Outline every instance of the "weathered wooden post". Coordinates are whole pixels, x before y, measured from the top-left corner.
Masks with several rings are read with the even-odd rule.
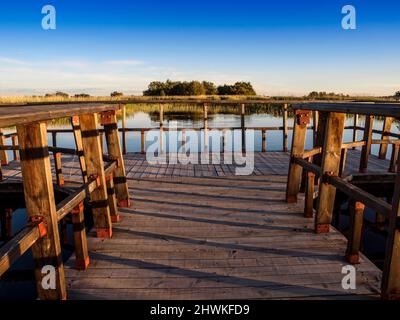
[[[118,214],[117,201],[115,191],[115,185],[113,179],[114,178],[112,173],[106,176],[107,193],[108,197],[108,204],[110,209],[110,213],[111,219],[113,223],[120,222],[121,220],[119,213]]]
[[[283,152],[288,152],[288,104],[285,104],[283,108]]]
[[[354,114],[353,123],[353,142],[356,142],[357,141],[358,131],[358,127],[357,129],[358,125],[359,116],[358,114]],[[353,150],[355,150],[355,147],[353,147]]]
[[[301,157],[304,151],[306,138],[307,125],[310,121],[310,111],[296,110],[295,114],[293,134],[291,152],[291,158],[288,175],[286,194],[286,201],[289,203],[293,203],[297,202],[297,196],[299,192],[300,187],[300,183],[302,172],[302,167],[294,162],[293,159],[295,157]]]
[[[8,159],[7,151],[5,150],[0,150],[0,155],[1,165],[4,166],[8,165],[9,162]],[[5,138],[2,129],[0,129],[0,147],[3,146],[5,146]]]
[[[241,104],[241,141],[242,145],[241,150],[242,148],[242,153],[245,153],[246,151],[246,137],[245,120],[245,104]]]
[[[79,270],[86,270],[89,265],[89,258],[87,244],[86,233],[84,219],[84,205],[82,201],[78,206],[71,211],[72,220],[74,235],[74,240],[76,263],[76,268]]]
[[[160,153],[164,153],[164,136],[163,132],[164,124],[164,108],[163,104],[160,104],[160,113],[159,118],[160,126],[159,130],[160,128]]]
[[[318,142],[317,140],[318,138],[318,129],[319,115],[318,111],[313,111],[313,145],[315,148]]]
[[[262,152],[266,152],[266,130],[264,127],[262,130]]]
[[[71,119],[72,126],[74,137],[76,148],[78,154],[80,167],[81,169],[83,181],[84,183],[88,182],[88,179],[86,166],[83,148],[83,145],[81,132],[79,120],[79,116],[73,116]]]
[[[145,154],[145,130],[143,129],[141,129],[141,154]]]
[[[349,202],[350,220],[350,228],[349,226],[350,231],[346,253],[346,259],[349,263],[354,264],[359,264],[359,254],[361,245],[364,214],[365,205],[359,202],[353,200],[349,201]]]
[[[18,142],[17,135],[12,135],[11,140],[12,138],[12,146],[14,147],[18,147]],[[19,160],[19,154],[18,150],[13,150],[13,160],[15,161]]]
[[[398,170],[395,182],[395,187],[392,204],[392,212],[389,218],[389,223],[387,243],[382,282],[381,293],[383,299],[400,299],[400,170]]]
[[[340,162],[342,142],[345,118],[345,114],[330,112],[327,116],[325,135],[322,153],[322,162],[321,169],[322,175],[330,174],[331,175],[338,175]],[[336,187],[324,182],[324,178],[322,176],[322,181],[319,188],[319,194],[317,206],[317,211],[315,225],[315,233],[328,233],[330,229],[330,225],[332,220],[332,216],[336,191]]]
[[[63,262],[62,261],[60,241],[58,227],[58,219],[56,211],[49,153],[48,148],[47,129],[45,123],[35,123],[17,126],[18,137],[20,146],[21,165],[21,169],[23,180],[26,208],[30,221],[43,223],[41,230],[41,237],[32,247],[32,251],[35,262],[35,267],[36,285],[39,298],[49,300],[62,299],[66,299],[66,291]],[[48,270],[43,274],[41,269],[47,265],[52,266],[55,272],[55,289],[42,286],[43,277],[47,274]]]
[[[391,131],[392,124],[394,119],[391,117],[386,117],[383,124],[382,134],[381,139],[384,140],[389,140],[389,135]],[[380,146],[379,155],[379,159],[386,159],[388,144],[381,144]]]
[[[368,166],[368,162],[371,150],[372,135],[373,125],[374,116],[368,116],[368,114],[365,118],[365,125],[363,139],[366,143],[362,148],[361,155],[359,171],[361,173],[366,173],[367,171]]]
[[[124,155],[127,153],[126,140],[126,105],[123,105],[122,108],[122,151]]]
[[[347,148],[343,148],[341,151],[340,163],[339,170],[339,176],[341,177],[345,177],[346,173],[345,171],[346,167],[347,155],[348,150]]]
[[[130,201],[127,181],[125,171],[125,166],[121,149],[116,115],[116,111],[110,111],[101,113],[101,123],[104,127],[106,138],[107,147],[109,156],[117,160],[117,166],[113,173],[114,177],[113,180],[115,187],[117,201],[118,207],[122,207],[129,208],[131,205]]]
[[[305,200],[304,217],[308,218],[312,218],[313,216],[314,199],[315,175],[313,172],[308,171],[307,174],[306,188],[305,195]]]
[[[400,145],[398,144],[392,144],[392,153],[391,157],[390,166],[388,171],[391,173],[396,173],[397,171],[397,167],[399,155]]]
[[[94,221],[97,230],[97,237],[104,238],[112,238],[112,224],[108,204],[108,200],[104,168],[103,156],[100,143],[101,144],[99,135],[97,114],[86,114],[84,115],[80,115],[80,121],[82,140],[88,177],[96,177],[99,181],[99,187],[90,194],[90,197],[93,211]]]
[[[208,104],[206,103],[204,103],[203,108],[203,112],[204,130],[204,151],[208,152],[208,144],[209,140],[208,133]]]
[[[54,160],[55,170],[57,185],[59,186],[63,186],[65,182],[64,182],[62,170],[62,161],[61,159],[62,155],[60,152],[57,152],[53,153]]]

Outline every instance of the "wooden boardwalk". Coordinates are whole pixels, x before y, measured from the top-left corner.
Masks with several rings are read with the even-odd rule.
[[[88,244],[91,263],[88,271],[76,271],[73,255],[66,263],[66,274],[68,298],[73,299],[299,299],[379,298],[381,271],[362,255],[360,264],[356,266],[357,272],[357,290],[344,290],[341,285],[343,265],[347,265],[344,256],[347,241],[344,236],[334,229],[328,234],[317,235],[313,233],[313,220],[303,217],[303,198],[296,204],[286,204],[285,199],[285,186],[289,160],[288,154],[279,152],[256,153],[254,175],[242,177],[233,176],[234,167],[230,165],[165,165],[151,166],[145,162],[144,155],[130,153],[126,157],[127,175],[133,206],[129,209],[119,209],[123,220],[113,226],[113,239],[97,239],[94,232],[88,234]],[[65,180],[75,180],[80,173],[76,159],[64,157],[63,162],[63,172]],[[387,171],[388,162],[372,156],[370,160],[370,172]],[[349,150],[347,172],[357,172],[359,152]],[[8,177],[19,178],[18,163],[14,162],[2,172]]]

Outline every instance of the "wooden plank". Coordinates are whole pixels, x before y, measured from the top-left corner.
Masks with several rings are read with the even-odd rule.
[[[98,123],[97,114],[80,115],[80,121],[84,153],[87,170],[87,173],[89,177],[93,176],[100,180],[100,186],[90,194],[91,202],[92,200],[94,221],[97,232],[97,236],[103,238],[105,237],[110,238],[112,235],[112,224],[108,204],[108,200],[103,160],[98,129]]]
[[[204,148],[203,147],[204,151],[208,153],[209,136],[208,133],[208,105],[209,104],[205,103],[203,105],[203,116],[204,134],[204,140],[203,144]]]
[[[113,111],[105,113],[101,113],[101,120],[105,131],[108,154],[114,159],[117,159],[117,165],[113,173],[114,184],[115,194],[117,201],[118,207],[123,207],[127,208],[131,206],[129,195],[128,186],[126,180],[125,166],[122,153],[118,131],[116,113]]]
[[[120,221],[120,216],[118,212],[117,205],[117,201],[115,193],[115,187],[113,179],[113,173],[109,173],[111,174],[106,175],[107,190],[108,196],[108,203],[110,210],[111,222],[116,223]]]
[[[46,226],[46,235],[35,243],[32,248],[33,256],[35,260],[35,269],[36,283],[39,299],[66,299],[66,290],[64,276],[64,269],[62,261],[58,224],[51,171],[46,127],[46,123],[34,123],[36,124],[23,125],[17,126],[18,137],[20,145],[21,159],[21,168],[23,180],[26,209],[29,217],[32,219],[43,219]],[[55,289],[41,286],[44,275],[41,268],[47,265],[50,265],[55,268]]]
[[[5,245],[0,248],[0,276],[4,274],[23,254],[35,244],[37,240],[41,237],[39,228],[35,225],[29,225],[24,228],[11,240],[6,243]]]
[[[358,126],[359,116],[358,114],[354,114],[353,121],[353,140],[351,141],[356,142],[358,138],[357,139],[358,135]],[[353,147],[353,151],[355,148],[356,147]]]
[[[283,152],[288,152],[288,104],[284,104],[283,109]]]
[[[361,245],[363,227],[364,213],[365,206],[360,202],[352,200],[349,201],[350,221],[350,228],[349,226],[350,231],[348,243],[346,253],[346,259],[349,263],[354,264],[359,264],[359,256]]]
[[[315,174],[312,172],[307,171],[306,189],[305,198],[304,217],[308,218],[312,218],[314,213],[314,196]]]
[[[40,105],[30,106],[27,105],[10,107],[0,107],[0,128],[8,127],[20,124],[24,124],[34,122],[46,121],[61,118],[70,117],[76,115],[80,115],[93,112],[99,112],[111,110],[118,110],[120,106],[111,104],[91,103],[65,104],[57,104],[53,103],[49,104],[41,103]]]
[[[62,162],[61,157],[62,159],[62,154],[58,152],[57,152],[53,154],[54,160],[54,166],[55,170],[56,180],[58,186],[63,186],[65,182],[64,181],[62,170]]]
[[[12,141],[12,146],[18,148],[18,142],[17,135],[14,135],[11,137]],[[13,150],[13,159],[14,161],[18,161],[19,159],[19,151],[17,150]]]
[[[374,116],[366,116],[365,120],[365,124],[363,140],[367,143],[362,148],[361,154],[360,165],[360,173],[365,173],[367,172],[368,164],[369,157],[371,152],[372,132],[373,126]]]
[[[81,170],[83,182],[87,184],[88,178],[85,159],[84,154],[82,138],[79,119],[79,116],[73,116],[72,118],[71,116],[71,121],[75,143],[76,149],[78,153],[79,158],[79,162]]]
[[[9,161],[8,160],[8,156],[6,151],[2,149],[0,149],[0,154],[1,166],[5,166],[8,165]],[[5,138],[3,132],[3,131],[0,127],[0,147],[5,146],[6,144]]]
[[[392,210],[389,219],[388,236],[386,244],[385,260],[383,272],[381,291],[382,298],[387,299],[400,299],[400,228],[399,224],[400,216],[400,171],[398,171],[396,177],[394,194],[393,195]]]
[[[383,124],[382,135],[381,139],[384,140],[389,140],[389,134],[391,131],[391,129],[394,118],[390,117],[386,117]],[[382,159],[386,159],[388,145],[386,144],[381,144],[380,147],[379,154],[379,158]]]
[[[336,176],[339,171],[340,159],[342,142],[344,125],[344,114],[338,113],[329,113],[327,117],[324,142],[322,156],[322,163],[321,168],[322,174],[329,172]],[[316,233],[324,233],[329,232],[329,228],[331,223],[336,189],[331,185],[324,183],[320,183],[319,190],[319,195],[317,203],[317,209],[315,225],[315,229]]]
[[[297,157],[301,157],[304,151],[305,145],[306,136],[307,128],[307,121],[303,121],[302,118],[304,117],[309,119],[310,112],[297,113],[294,119],[294,128],[292,141],[291,156],[292,158]],[[297,196],[299,192],[300,187],[300,183],[302,171],[302,167],[296,163],[291,160],[289,167],[287,186],[286,197],[286,201],[289,203],[293,203],[297,202]]]
[[[241,147],[242,153],[245,153],[246,151],[246,135],[245,118],[245,104],[241,104],[240,107],[241,113],[240,111],[241,119],[241,139],[242,149]]]

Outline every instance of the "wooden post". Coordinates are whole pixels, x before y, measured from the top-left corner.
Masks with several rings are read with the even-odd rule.
[[[359,116],[360,115],[356,114],[354,116],[353,122],[354,120],[353,125],[353,142],[356,142],[357,141],[358,131],[357,127],[358,125]],[[353,150],[355,150],[355,147],[353,147]]]
[[[186,152],[186,130],[184,127],[181,132],[182,132],[182,148],[183,152]],[[223,136],[222,137],[223,139]]]
[[[245,104],[241,104],[241,137],[242,149],[242,153],[245,153],[246,151],[246,137],[245,120]]]
[[[400,145],[398,144],[392,144],[392,153],[391,157],[390,166],[388,171],[391,173],[396,173],[397,171],[397,166],[398,162]]]
[[[25,200],[27,213],[31,221],[43,221],[45,227],[42,230],[42,238],[37,241],[32,247],[32,251],[35,262],[35,272],[37,289],[39,298],[45,300],[66,299],[66,291],[63,262],[62,261],[60,240],[58,228],[58,219],[56,211],[49,153],[48,148],[47,129],[45,123],[35,123],[33,124],[21,125],[17,126],[18,138],[20,146],[21,165],[21,169],[23,180]],[[42,286],[42,280],[46,273],[42,274],[42,267],[47,265],[54,267],[55,273],[55,289],[48,288]]]
[[[208,104],[206,103],[204,103],[203,108],[204,127],[204,151],[208,151],[208,140],[209,142],[208,133]]]
[[[329,113],[327,119],[322,155],[322,163],[321,170],[323,175],[325,174],[338,175],[339,171],[340,160],[345,116],[343,113]],[[317,211],[315,225],[315,233],[328,233],[332,219],[333,207],[336,193],[336,189],[335,187],[324,182],[320,182],[319,193],[317,207]]]
[[[126,105],[123,105],[122,108],[122,151],[124,155],[127,153],[126,140]]]
[[[101,123],[104,127],[106,138],[108,153],[113,159],[117,159],[118,164],[113,174],[114,178],[113,177],[115,188],[118,207],[122,207],[129,208],[131,205],[129,197],[129,193],[127,181],[125,171],[125,166],[120,144],[120,140],[119,138],[117,120],[115,111],[110,111],[101,113]]]
[[[164,153],[164,145],[163,141],[164,136],[163,136],[164,118],[164,108],[163,104],[160,104],[160,120],[159,118],[160,126],[160,153]]]
[[[354,264],[359,264],[359,254],[361,245],[364,213],[365,206],[360,202],[355,201],[350,199],[349,203],[350,219],[350,231],[347,248],[346,255],[346,259],[349,263]]]
[[[346,166],[347,154],[348,149],[347,148],[343,148],[341,151],[340,163],[339,172],[339,176],[341,177],[345,177],[346,173],[345,170]]]
[[[62,171],[62,159],[61,161],[62,154],[59,152],[57,152],[53,154],[54,159],[55,171],[57,184],[58,186],[62,186],[64,185],[64,181]]]
[[[71,211],[72,220],[74,235],[74,240],[76,263],[76,268],[79,270],[86,270],[89,265],[89,258],[87,244],[86,233],[84,219],[84,206],[82,201],[78,206]]]
[[[143,129],[141,129],[141,154],[145,154],[145,130]]]
[[[293,203],[297,202],[297,196],[299,192],[300,187],[300,183],[302,172],[302,167],[299,165],[293,162],[293,158],[296,157],[302,156],[305,146],[307,126],[309,122],[310,118],[310,111],[296,110],[296,114],[294,120],[294,126],[292,142],[291,153],[291,161],[289,167],[286,194],[286,201],[289,203]]]
[[[8,165],[9,162],[8,159],[7,151],[5,150],[0,150],[0,155],[1,165],[4,166]],[[2,129],[0,129],[0,147],[5,145],[5,138]]]
[[[313,145],[315,148],[317,144],[318,134],[318,129],[319,115],[318,111],[313,111]]]
[[[288,104],[285,104],[283,108],[283,152],[288,152]]]
[[[385,260],[383,272],[381,292],[382,298],[387,299],[400,299],[400,172],[398,169],[395,183],[395,187],[392,204],[392,212],[389,218],[389,223],[387,243],[385,254]]]
[[[84,155],[82,138],[79,120],[79,116],[72,116],[71,120],[73,131],[76,147],[77,153],[78,151],[79,162],[82,174],[83,182],[86,183],[88,182],[88,178],[87,173],[86,164]]]
[[[52,133],[52,145],[53,147],[57,147],[57,133],[58,132],[54,131]]]
[[[4,210],[0,211],[1,233],[1,237],[3,241],[8,241],[12,238],[13,234],[12,225],[12,216],[13,210],[10,208],[5,208]]]
[[[383,126],[381,139],[384,140],[389,140],[389,134],[391,131],[392,124],[394,119],[391,117],[386,117],[384,121]],[[388,144],[381,144],[380,147],[379,154],[379,158],[382,159],[386,159]]]
[[[80,115],[80,122],[83,148],[88,177],[92,176],[97,178],[100,186],[90,194],[93,211],[94,221],[97,231],[97,237],[104,238],[112,238],[112,225],[109,208],[104,169],[103,155],[102,154],[98,129],[98,123],[97,114]]]
[[[110,210],[111,219],[113,223],[120,222],[121,220],[117,207],[117,201],[115,193],[115,187],[113,179],[113,174],[111,174],[107,176],[106,177],[107,190],[108,198],[108,202]]]
[[[320,147],[322,148],[324,144],[326,125],[327,125],[328,113],[326,112],[318,112],[318,126],[314,147]],[[316,165],[320,167],[321,167],[322,163],[322,153],[313,156],[312,162]],[[319,177],[316,176],[315,180],[315,184],[317,185],[319,181]]]
[[[12,145],[13,147],[17,147],[18,146],[18,142],[17,135],[14,135],[11,137],[12,141]],[[19,160],[19,154],[18,150],[13,150],[13,160],[15,161]]]
[[[307,171],[307,176],[306,188],[305,197],[304,217],[308,218],[312,218],[313,216],[314,190],[315,182],[314,184],[315,178],[315,174],[312,172]]]
[[[264,127],[262,130],[262,152],[266,152],[266,130]]]
[[[365,173],[367,172],[368,162],[371,150],[372,135],[373,125],[374,116],[366,116],[365,119],[365,125],[363,139],[366,143],[362,148],[361,155],[359,171],[361,173]]]

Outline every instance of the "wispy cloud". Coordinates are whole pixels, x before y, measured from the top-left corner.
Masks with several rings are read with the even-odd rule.
[[[0,56],[0,63],[10,64],[17,65],[27,65],[31,64],[29,62],[16,59],[7,57],[4,57]]]
[[[108,65],[121,66],[134,66],[143,65],[143,61],[137,60],[111,60],[103,62]]]

